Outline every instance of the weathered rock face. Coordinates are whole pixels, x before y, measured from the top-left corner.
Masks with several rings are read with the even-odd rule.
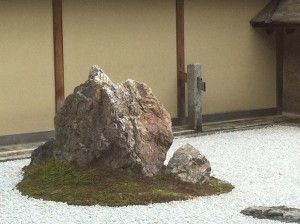
[[[240,212],[242,213],[242,214],[255,217],[255,218],[264,219],[276,220],[284,222],[287,222],[300,223],[300,209],[293,208],[289,208],[284,206],[266,207],[261,206],[258,206],[254,207],[250,207]]]
[[[74,93],[67,97],[63,106],[57,114],[55,118],[55,144],[53,144],[53,158],[75,163],[80,166],[86,166],[95,161],[108,168],[117,169],[131,169],[139,171],[146,176],[150,176],[158,172],[161,168],[165,159],[166,153],[171,145],[173,140],[170,115],[153,94],[150,88],[144,84],[132,80],[128,80],[120,84],[114,84],[98,66],[93,66],[90,72],[89,80],[74,89]],[[32,159],[33,165],[42,159],[37,160],[40,156],[34,153]]]
[[[32,152],[31,156],[32,160],[32,163],[37,164],[42,162],[46,160],[53,159],[54,159],[54,155],[55,141],[54,139],[49,140],[49,141],[42,145]]]
[[[166,172],[173,175],[182,181],[196,184],[201,184],[205,183],[209,180],[211,171],[211,167],[209,161],[197,150],[190,144],[186,144],[186,145],[180,148],[176,151],[171,159],[167,165]]]

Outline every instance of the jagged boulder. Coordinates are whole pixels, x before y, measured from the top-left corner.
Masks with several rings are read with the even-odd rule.
[[[170,160],[165,171],[169,174],[173,175],[180,180],[184,182],[187,182],[195,184],[203,184],[209,181],[210,177],[211,169],[210,162],[196,149],[190,144],[186,144],[178,149]]]
[[[167,152],[172,143],[173,138],[170,115],[163,106],[153,94],[150,88],[144,84],[133,80],[128,80],[120,84],[114,84],[98,66],[93,66],[90,72],[89,78],[86,82],[75,88],[73,93],[67,97],[63,106],[55,116],[55,139],[52,143],[37,149],[32,155],[32,165],[49,158],[67,161],[74,163],[80,166],[87,166],[92,163],[98,163],[108,168],[115,169],[130,169],[141,172],[144,176],[151,176],[158,172],[162,167]],[[47,148],[47,153],[40,149],[43,148]],[[48,156],[43,157],[44,154]]]

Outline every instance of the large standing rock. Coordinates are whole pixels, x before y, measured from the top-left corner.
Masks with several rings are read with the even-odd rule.
[[[55,120],[55,144],[53,144],[53,159],[57,159],[75,163],[80,166],[86,166],[94,162],[96,162],[108,168],[117,169],[130,169],[138,171],[147,176],[151,176],[159,171],[163,165],[166,154],[173,141],[173,137],[171,125],[171,119],[169,114],[153,94],[150,88],[144,84],[132,80],[128,80],[120,84],[114,84],[98,66],[93,66],[90,72],[89,79],[83,84],[75,88],[74,93],[67,97],[63,106],[56,115]],[[40,154],[33,152],[32,161],[33,165],[41,161]],[[47,155],[52,154],[48,152]]]
[[[166,168],[166,172],[173,175],[182,181],[191,183],[196,184],[201,184],[205,183],[210,179],[211,167],[209,161],[196,149],[190,144],[186,144],[186,145],[178,149],[170,160]]]
[[[241,211],[242,214],[255,217],[255,218],[264,219],[276,220],[284,222],[287,222],[300,223],[300,209],[293,208],[289,208],[285,206],[279,206],[269,207],[258,206],[254,207],[250,207],[246,209]]]

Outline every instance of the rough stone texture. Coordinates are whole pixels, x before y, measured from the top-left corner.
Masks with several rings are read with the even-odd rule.
[[[300,209],[293,208],[289,208],[284,206],[270,207],[266,207],[259,206],[255,207],[250,207],[240,212],[242,213],[242,214],[255,217],[255,218],[264,219],[276,220],[284,222],[287,222],[300,223]]]
[[[180,179],[181,181],[188,182],[196,184],[203,184],[209,180],[211,171],[211,167],[209,161],[196,149],[190,144],[186,144],[186,145],[178,149],[170,160],[166,168],[166,172],[172,174],[176,177]]]
[[[53,149],[55,148],[55,141],[56,140],[52,139],[50,140],[33,151],[31,155],[32,161],[33,164],[37,164],[42,162],[48,160],[54,159]]]
[[[120,84],[114,84],[98,66],[93,66],[90,72],[89,79],[83,84],[75,88],[74,93],[67,97],[63,106],[55,117],[55,147],[53,147],[53,158],[73,162],[80,166],[86,166],[94,162],[96,162],[108,168],[117,169],[130,169],[138,171],[147,176],[151,176],[159,171],[163,165],[168,150],[172,143],[173,139],[170,116],[163,106],[152,93],[151,89],[144,84],[132,80],[128,80]],[[37,152],[32,155],[32,164],[39,162],[41,157],[39,153],[40,149],[37,149]]]

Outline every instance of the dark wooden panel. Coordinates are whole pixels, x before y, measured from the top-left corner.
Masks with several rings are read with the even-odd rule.
[[[186,80],[185,67],[185,57],[184,30],[184,0],[176,0],[176,26],[177,58],[177,108],[178,120],[180,124],[184,123],[185,113],[185,84]]]
[[[58,111],[62,105],[64,101],[65,96],[64,95],[64,70],[63,49],[63,36],[62,15],[62,0],[52,0],[53,14],[53,25],[54,47],[54,51],[55,81],[55,99],[56,111]]]
[[[283,83],[284,55],[284,28],[282,27],[278,27],[276,31],[276,80],[277,104],[277,108],[280,113],[282,111],[283,101]]]
[[[285,35],[285,47],[284,60],[283,93],[283,111],[289,113],[300,114],[300,28],[291,33]]]

